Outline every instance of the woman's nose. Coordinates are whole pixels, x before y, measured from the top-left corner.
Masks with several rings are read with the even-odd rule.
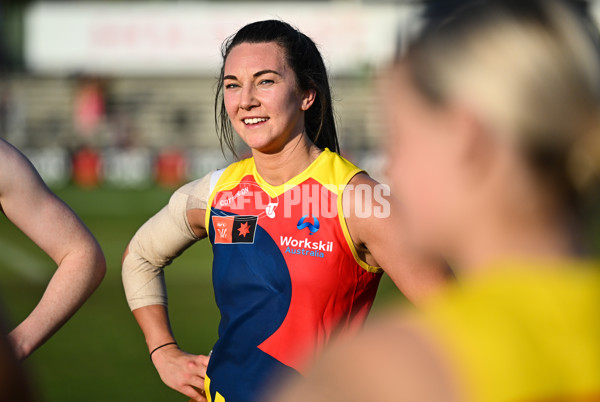
[[[240,108],[245,110],[249,110],[259,105],[259,103],[255,96],[254,89],[255,88],[251,85],[243,87],[240,102]]]

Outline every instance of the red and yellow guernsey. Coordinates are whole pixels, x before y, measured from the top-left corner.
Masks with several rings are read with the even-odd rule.
[[[348,231],[342,209],[342,193],[345,186],[360,170],[339,155],[326,149],[306,170],[283,185],[273,186],[265,182],[258,174],[252,157],[235,163],[213,175],[206,217],[206,225],[214,251],[213,276],[215,296],[221,315],[218,340],[214,347],[207,372],[206,387],[209,401],[255,401],[260,399],[274,377],[288,372],[301,373],[329,341],[338,334],[356,330],[362,325],[372,305],[381,276],[381,270],[368,265],[359,259]]]

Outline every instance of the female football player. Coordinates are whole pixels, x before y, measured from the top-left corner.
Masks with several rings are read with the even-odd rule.
[[[393,202],[380,184],[340,156],[328,79],[321,55],[311,39],[284,22],[271,20],[246,25],[225,43],[216,101],[216,114],[221,142],[234,150],[234,131],[251,150],[252,156],[178,189],[166,207],[146,223],[133,238],[124,257],[123,278],[129,304],[145,336],[151,358],[165,384],[197,401],[257,401],[275,373],[301,372],[331,338],[354,330],[363,323],[375,296],[382,271],[386,271],[404,293],[414,302],[445,278],[444,265],[415,260],[405,244]],[[213,278],[216,301],[221,313],[219,337],[210,357],[190,355],[179,349],[169,326],[162,268],[194,242],[207,237],[214,247]]]

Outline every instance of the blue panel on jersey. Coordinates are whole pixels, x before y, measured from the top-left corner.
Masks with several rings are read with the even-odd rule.
[[[221,244],[213,244],[213,283],[216,301],[221,313],[221,320],[219,328],[219,339],[214,347],[207,373],[211,380],[211,393],[219,392],[227,402],[257,401],[270,378],[281,371],[295,371],[263,352],[257,347],[278,329],[286,317],[291,302],[291,278],[284,258],[276,243],[260,225],[259,217],[253,245],[241,243]],[[209,238],[214,240],[214,229],[211,218],[209,225]],[[227,214],[223,211],[217,210],[220,217]],[[211,217],[215,210],[211,209]]]

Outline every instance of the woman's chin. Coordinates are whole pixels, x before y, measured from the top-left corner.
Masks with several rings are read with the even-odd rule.
[[[256,151],[258,152],[267,154],[279,152],[281,151],[281,147],[278,141],[271,140],[267,139],[255,138],[246,138],[243,139],[246,144],[252,151]]]

